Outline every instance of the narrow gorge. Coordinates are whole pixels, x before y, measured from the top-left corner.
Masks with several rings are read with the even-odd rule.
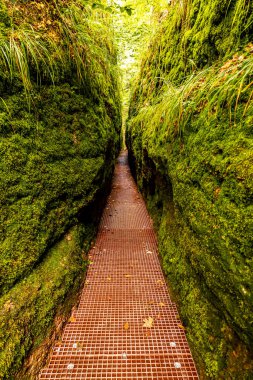
[[[186,335],[200,379],[253,380],[253,296],[253,261],[252,257],[253,237],[253,0],[198,0],[146,1],[36,0],[0,0],[0,204],[0,380],[35,380],[47,360],[51,349],[60,338],[64,327],[71,319],[71,312],[79,302],[87,271],[93,264],[89,256],[90,249],[94,244],[102,213],[110,193],[116,160],[121,150],[127,148],[131,172],[153,220],[158,242],[159,257],[173,303],[177,304],[181,320],[179,325]],[[167,377],[151,377],[145,379],[162,379]],[[136,378],[144,379],[140,373]]]

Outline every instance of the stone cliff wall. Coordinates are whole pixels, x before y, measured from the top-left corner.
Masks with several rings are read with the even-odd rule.
[[[62,1],[50,2],[41,0],[36,2],[16,1],[2,1],[0,5],[0,153],[0,201],[1,205],[0,268],[0,379],[18,379],[17,371],[22,367],[23,371],[20,378],[33,379],[46,354],[46,350],[37,351],[43,342],[49,344],[55,330],[55,323],[59,327],[68,316],[84,277],[88,249],[94,234],[105,196],[109,188],[115,159],[120,147],[120,133],[121,123],[116,64],[116,57],[111,37],[109,16],[93,10],[83,1]],[[36,367],[31,359],[27,366],[23,363],[28,354],[34,355]]]
[[[163,265],[173,294],[178,303],[192,349],[202,378],[219,379],[249,379],[253,376],[251,343],[253,338],[252,320],[253,302],[252,296],[253,176],[253,110],[252,103],[253,89],[252,82],[253,54],[252,35],[253,31],[252,2],[242,1],[212,1],[192,0],[170,5],[168,16],[161,26],[143,59],[141,70],[132,97],[128,122],[127,141],[132,169],[141,190],[145,196],[156,225]]]

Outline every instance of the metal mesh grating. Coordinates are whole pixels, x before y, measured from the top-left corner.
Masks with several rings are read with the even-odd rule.
[[[115,171],[112,191],[102,218],[95,246],[91,250],[89,254],[91,262],[79,305],[73,314],[71,320],[66,326],[61,341],[56,344],[52,351],[48,367],[42,370],[39,379],[77,379],[123,379],[157,380],[174,379],[198,379],[197,373],[175,303],[171,301],[158,258],[157,243],[151,220],[148,214],[143,200],[138,192],[130,173],[127,161],[127,153],[123,152],[120,156]],[[149,317],[153,318],[152,328],[143,327],[143,320]]]

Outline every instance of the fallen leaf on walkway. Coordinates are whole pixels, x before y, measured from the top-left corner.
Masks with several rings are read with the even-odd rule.
[[[72,323],[76,322],[76,318],[73,316],[71,316],[68,321],[71,323]]]
[[[150,305],[153,305],[154,303],[154,301],[152,300],[150,301],[148,301],[149,306]]]
[[[163,280],[157,280],[157,282],[156,282],[159,287],[163,287],[164,285],[164,284]]]
[[[109,277],[111,276],[107,277],[107,281],[111,281],[111,277]]]
[[[161,302],[160,301],[159,306],[162,307],[166,306],[165,303]]]
[[[81,352],[83,348],[82,344],[78,342],[73,344],[73,348],[75,348],[79,351],[77,352]]]
[[[86,280],[85,283],[85,285],[89,285],[90,281],[88,280]]]
[[[147,331],[146,331],[145,335],[148,337],[152,336],[151,335],[151,331],[149,330]]]
[[[156,317],[156,319],[161,319],[161,315],[159,313]]]
[[[126,332],[129,328],[130,327],[128,322],[127,321],[124,325],[124,330],[126,330]]]
[[[126,279],[127,278],[131,278],[133,276],[129,274],[125,274]]]
[[[152,254],[154,252],[147,250],[146,251],[147,254]]]
[[[183,325],[179,324],[178,323],[178,327],[184,330],[186,330],[186,329]]]
[[[143,320],[144,324],[143,323],[143,327],[152,328],[153,326],[154,320],[153,318],[149,316],[149,317]]]

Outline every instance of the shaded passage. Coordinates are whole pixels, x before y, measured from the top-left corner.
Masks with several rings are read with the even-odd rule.
[[[147,212],[145,204],[137,190],[129,169],[126,150],[120,155],[115,171],[112,191],[102,218],[95,246],[90,250],[91,262],[79,305],[65,328],[61,343],[54,347],[48,367],[41,372],[39,379],[136,379],[154,380],[177,379],[198,379],[198,377],[185,334],[178,316],[176,305],[171,301],[158,258],[157,243],[151,220]]]

